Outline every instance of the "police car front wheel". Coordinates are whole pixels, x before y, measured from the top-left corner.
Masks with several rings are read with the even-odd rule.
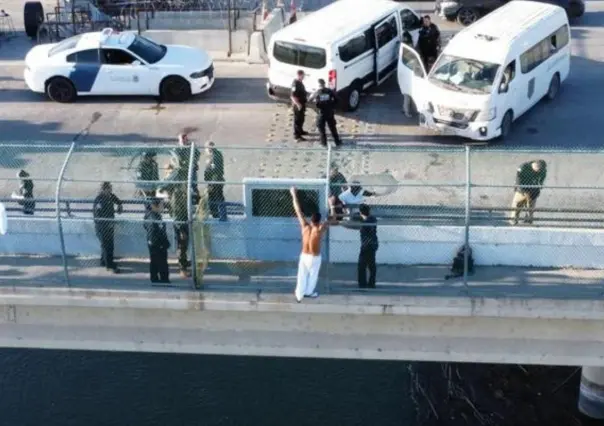
[[[46,93],[49,98],[53,101],[61,103],[69,103],[74,101],[77,97],[77,93],[71,81],[65,78],[61,77],[55,77],[48,81],[46,85]]]
[[[191,97],[191,89],[190,84],[186,80],[181,77],[175,76],[170,76],[163,80],[160,86],[160,96],[163,101],[177,101],[175,102],[183,101]]]

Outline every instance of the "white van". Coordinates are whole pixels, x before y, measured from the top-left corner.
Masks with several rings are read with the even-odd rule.
[[[568,78],[570,66],[570,32],[567,15],[563,8],[549,4],[530,1],[511,1],[455,35],[444,49],[431,70],[427,73],[417,52],[407,46],[401,47],[398,69],[398,81],[402,93],[412,97],[420,116],[420,125],[434,130],[442,134],[453,135],[484,141],[499,137],[504,138],[510,133],[512,122],[532,107],[542,98],[553,100],[558,93],[561,83]]]
[[[352,111],[359,107],[361,92],[371,86],[380,84],[396,71],[402,34],[406,29],[417,42],[421,21],[419,16],[405,4],[387,0],[338,0],[329,5],[276,32],[271,38],[267,51],[269,59],[267,90],[270,97],[277,99],[289,98],[291,94],[291,86],[298,70],[303,70],[306,74],[304,83],[307,91],[311,92],[318,88],[317,80],[323,78],[331,88],[337,91],[343,108]]]

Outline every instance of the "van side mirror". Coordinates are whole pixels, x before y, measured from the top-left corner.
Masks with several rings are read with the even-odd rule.
[[[142,62],[138,60],[136,60],[132,62],[133,67],[134,66],[138,66],[142,65]]]
[[[499,93],[507,93],[508,89],[508,85],[504,82],[502,82],[499,87]]]

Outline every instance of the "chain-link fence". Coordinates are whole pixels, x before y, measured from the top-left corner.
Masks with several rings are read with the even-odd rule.
[[[603,277],[601,259],[604,176],[598,171],[602,153],[501,150],[478,148],[427,149],[409,148],[317,149],[297,147],[244,148],[214,146],[103,146],[29,144],[0,146],[0,199],[8,213],[8,233],[0,238],[0,283],[66,283],[79,286],[159,286],[219,288],[226,285],[269,291],[292,291],[296,278],[301,242],[300,226],[296,218],[290,188],[295,185],[301,209],[307,221],[313,212],[332,221],[319,253],[323,260],[318,282],[320,291],[347,292],[374,285],[373,270],[377,267],[376,291],[426,291],[442,294],[476,291],[535,294],[546,291],[561,295],[576,289],[590,294]]]

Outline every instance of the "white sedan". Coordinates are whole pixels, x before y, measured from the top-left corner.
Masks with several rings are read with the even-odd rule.
[[[160,45],[149,39],[132,32],[118,33],[108,28],[102,31],[82,34],[69,38],[58,43],[39,45],[30,50],[25,59],[24,80],[31,91],[39,93],[46,93],[51,100],[62,103],[73,102],[78,96],[93,95],[143,95],[156,96],[165,101],[184,101],[192,95],[201,93],[210,89],[214,82],[214,72],[213,61],[205,51],[187,46],[169,45]]]

